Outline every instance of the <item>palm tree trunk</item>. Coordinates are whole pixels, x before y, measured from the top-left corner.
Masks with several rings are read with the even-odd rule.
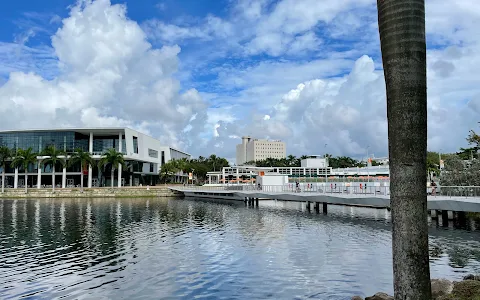
[[[55,166],[56,165],[52,164],[52,192],[55,192]]]
[[[112,165],[111,172],[111,187],[113,190],[114,186],[114,169]]]
[[[80,182],[81,187],[80,189],[81,193],[83,193],[84,183],[83,165],[83,163],[84,162],[80,161],[81,171],[81,179],[80,177],[81,184]]]
[[[392,216],[392,246],[395,300],[420,300],[431,299],[428,240],[426,178],[427,122],[426,59],[425,22],[425,0],[377,0],[379,30],[386,87],[391,187],[390,201]]]
[[[2,191],[0,192],[4,193],[5,189],[5,165],[2,169]]]
[[[27,168],[25,168],[25,193],[28,193],[28,188],[27,190],[28,184],[28,175],[27,171],[28,172]]]

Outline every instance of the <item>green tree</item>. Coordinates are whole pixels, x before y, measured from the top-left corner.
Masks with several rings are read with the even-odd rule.
[[[480,136],[476,134],[474,130],[470,130],[469,134],[467,138],[469,145],[474,145],[478,150],[478,148],[480,145]]]
[[[476,146],[468,148],[460,148],[460,151],[456,153],[461,159],[466,160],[471,160],[475,158],[478,158],[478,153],[477,155],[479,148]]]
[[[69,166],[72,166],[78,164],[80,165],[81,173],[81,181],[80,185],[81,187],[81,191],[83,194],[84,184],[84,177],[83,170],[86,165],[94,166],[95,165],[95,161],[90,153],[82,150],[83,149],[77,148],[79,149],[75,149],[75,151],[70,157],[68,163]]]
[[[60,164],[62,167],[66,165],[66,153],[63,151],[55,148],[55,146],[51,145],[49,146],[48,146],[43,150],[41,154],[42,156],[46,156],[46,158],[44,158],[42,162],[42,166],[49,165],[51,166],[52,170],[52,190],[54,193],[55,189],[55,179],[56,165]]]
[[[478,160],[469,161],[463,160],[457,156],[447,156],[445,159],[445,167],[442,172],[440,177],[442,186],[478,186],[480,183],[480,161]]]
[[[437,152],[428,151],[427,154],[426,163],[427,175],[431,180],[431,174],[434,174],[438,176],[440,173],[440,162],[439,153]]]
[[[98,163],[98,167],[101,168],[105,168],[110,165],[111,171],[111,188],[114,188],[114,172],[118,167],[119,165],[125,168],[126,168],[124,157],[122,153],[117,151],[113,148],[111,148],[104,152],[103,156],[102,157]]]
[[[9,161],[12,157],[12,153],[11,149],[5,146],[1,146],[0,149],[0,168],[2,168],[2,183],[1,192],[4,193],[5,185],[5,179],[6,167],[7,161]]]
[[[431,299],[428,240],[426,177],[427,129],[426,41],[425,36],[425,0],[377,0],[380,41],[386,89],[389,147],[391,189],[390,200],[392,216],[392,246],[395,300],[422,300]]]
[[[296,165],[297,158],[293,155],[288,155],[286,159],[288,164],[288,166],[292,166]]]
[[[208,159],[212,165],[213,167],[213,171],[216,171],[216,165],[218,161],[219,158],[214,154],[212,154]]]
[[[165,183],[167,183],[175,173],[178,172],[178,165],[175,160],[170,160],[162,165],[160,169],[160,179]]]
[[[23,149],[18,149],[13,158],[12,165],[15,168],[23,169],[25,174],[25,193],[29,192],[28,191],[27,186],[28,188],[28,166],[31,164],[35,164],[37,161],[37,153],[33,152],[32,148],[29,148],[25,150]]]

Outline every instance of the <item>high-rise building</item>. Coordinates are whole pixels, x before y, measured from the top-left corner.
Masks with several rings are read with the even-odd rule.
[[[236,165],[242,165],[246,163],[246,162],[262,160],[269,158],[274,158],[278,159],[282,158],[286,158],[286,146],[284,142],[278,140],[256,139],[249,136],[243,136],[242,139],[242,143],[236,146]]]

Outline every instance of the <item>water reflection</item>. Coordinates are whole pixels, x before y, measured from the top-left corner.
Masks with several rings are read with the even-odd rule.
[[[260,207],[246,207],[242,202],[208,201],[193,201],[169,199],[50,199],[46,200],[0,200],[0,298],[5,299],[30,296],[51,299],[62,297],[69,299],[83,298],[110,299],[191,299],[197,297],[232,299],[265,298],[284,299],[304,298],[329,299],[349,299],[352,294],[372,294],[379,290],[391,292],[391,262],[390,213],[386,210],[331,206],[327,215],[306,212],[303,204],[277,201],[261,202]],[[433,277],[461,278],[465,273],[478,272],[480,265],[480,232],[473,230],[478,227],[478,221],[469,220],[462,224],[451,222],[446,228],[432,219],[430,229],[430,252]]]

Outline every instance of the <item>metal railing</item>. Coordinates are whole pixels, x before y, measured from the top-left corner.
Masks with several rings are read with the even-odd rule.
[[[389,186],[374,186],[372,182],[372,185],[352,186],[346,184],[330,183],[325,184],[323,183],[318,184],[299,184],[298,189],[295,184],[275,185],[235,185],[213,186],[203,186],[187,185],[182,188],[189,190],[208,191],[254,191],[270,193],[319,193],[342,194],[359,194],[382,195],[389,195]]]
[[[375,186],[373,182],[366,185],[355,185],[335,183],[319,183],[315,184],[309,183],[302,183],[297,186],[295,183],[291,183],[282,185],[234,185],[212,186],[200,186],[188,185],[183,187],[190,190],[209,191],[238,191],[274,193],[302,193],[306,194],[311,193],[342,194],[363,195],[390,196],[390,187],[385,185],[383,186]],[[426,187],[426,191],[429,196],[435,197],[439,196],[444,197],[480,197],[480,186],[437,186],[434,190],[430,187]]]
[[[437,186],[433,191],[431,187],[429,188],[428,189],[428,193],[432,195],[432,196],[463,197],[480,197],[480,187],[478,186]]]
[[[388,182],[391,180],[387,177],[377,177],[373,175],[370,176],[364,175],[363,178],[355,177],[349,178],[345,177],[333,178],[329,177],[326,179],[320,176],[316,177],[303,176],[299,177],[289,177],[289,182],[294,184],[297,180],[303,184],[310,183],[333,183],[356,182],[360,183],[367,182],[365,183],[372,182]]]
[[[332,183],[328,183],[326,184],[300,184],[297,186],[296,184],[276,185],[250,186],[245,186],[244,191],[255,191],[271,193],[315,193],[338,194],[375,195],[381,196],[384,195],[389,195],[390,191],[388,186],[374,186],[373,184],[365,186],[352,186],[344,184]]]

